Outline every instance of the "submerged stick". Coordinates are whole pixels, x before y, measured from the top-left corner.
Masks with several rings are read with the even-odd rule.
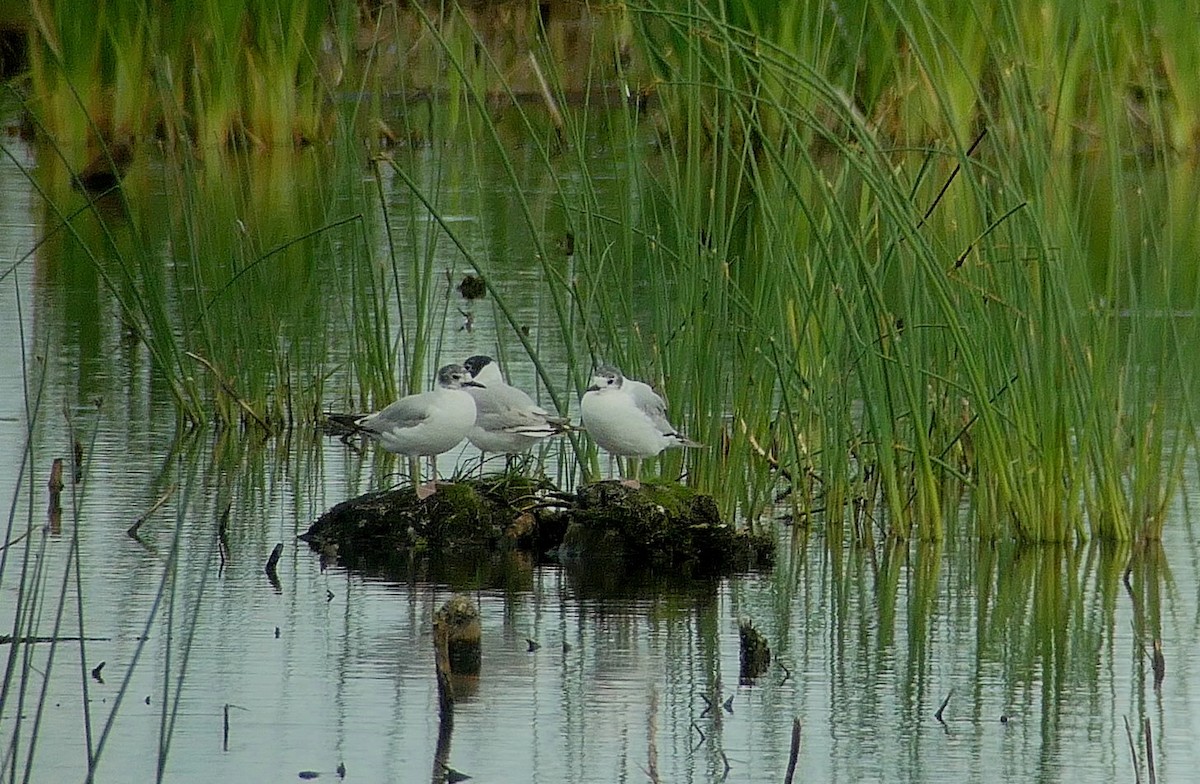
[[[62,478],[64,462],[62,458],[55,458],[52,465],[51,474],[47,484],[49,493],[49,504],[48,513],[52,515],[61,511],[60,495],[64,487],[64,483]]]
[[[49,494],[47,510],[47,525],[50,532],[56,535],[61,532],[62,508],[60,498],[64,484],[62,479],[63,469],[63,458],[56,458],[53,462],[48,487]]]
[[[219,521],[217,530],[218,550],[220,561],[218,575],[223,574],[226,565],[229,559],[229,548],[227,526],[231,508],[231,501],[226,506]]]
[[[131,526],[126,531],[127,535],[136,539],[141,525],[147,521],[150,517],[166,503],[176,488],[176,484],[171,484],[167,489],[146,512],[139,516]]]
[[[739,683],[744,684],[750,684],[768,669],[771,659],[771,653],[768,642],[764,635],[755,628],[749,619],[743,619],[739,624],[740,656],[740,662]]]
[[[953,687],[948,693],[935,714],[935,718],[944,725],[946,724],[943,717],[943,713],[949,702],[953,693]]]
[[[470,598],[463,595],[456,595],[443,604],[435,614],[433,627],[435,651],[435,662],[438,678],[440,708],[444,712],[449,711],[457,696],[456,685],[469,687],[471,682],[462,680],[478,677],[481,667],[481,624],[478,610]]]
[[[281,586],[277,572],[277,564],[282,554],[283,548],[283,543],[277,543],[273,549],[266,563],[264,570],[273,587],[277,590],[281,590]]]
[[[471,690],[481,668],[481,626],[479,612],[470,598],[461,594],[451,597],[434,613],[433,636],[439,703],[439,726],[431,782],[460,781],[467,777],[454,771],[446,764],[450,753],[450,743],[453,727],[453,708],[457,697]]]
[[[793,721],[790,752],[784,780],[784,784],[792,784],[801,744],[801,735],[802,727],[800,719],[797,716]]]

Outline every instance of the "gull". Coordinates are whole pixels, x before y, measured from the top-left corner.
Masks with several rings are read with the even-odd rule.
[[[524,452],[543,439],[563,433],[567,430],[567,420],[553,415],[535,403],[527,393],[506,383],[496,362],[486,355],[476,355],[465,360],[464,367],[480,386],[467,389],[475,401],[477,415],[474,426],[467,434],[468,440],[483,453],[496,452],[512,455]]]
[[[437,385],[433,391],[410,395],[399,399],[380,411],[358,418],[354,424],[378,442],[387,451],[412,457],[425,456],[431,458],[449,450],[461,442],[475,424],[477,414],[475,401],[468,389],[483,388],[461,365],[451,364],[441,368],[437,375]],[[436,490],[436,468],[434,464],[432,487],[418,486],[416,495],[423,500]]]
[[[650,386],[642,382],[626,378],[615,366],[601,365],[594,370],[590,385],[581,399],[581,418],[583,427],[597,444],[611,454],[633,458],[651,457],[670,447],[698,447],[702,445],[683,436],[666,419],[666,403]],[[635,461],[633,465],[634,478],[630,486],[638,487],[636,476],[638,465]]]

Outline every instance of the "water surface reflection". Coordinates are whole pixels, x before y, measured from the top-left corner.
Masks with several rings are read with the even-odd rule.
[[[153,781],[161,758],[169,781],[294,781],[301,770],[334,780],[340,763],[352,781],[411,781],[429,778],[438,732],[431,626],[434,610],[455,591],[473,595],[482,612],[484,664],[477,690],[457,708],[449,758],[452,766],[482,782],[781,781],[794,717],[802,721],[801,779],[824,781],[1128,781],[1131,762],[1124,724],[1150,719],[1159,778],[1181,780],[1200,767],[1198,680],[1189,654],[1197,647],[1197,549],[1186,511],[1198,501],[1193,483],[1179,499],[1162,546],[1021,548],[956,537],[938,546],[884,543],[871,550],[780,526],[775,570],[716,582],[566,569],[515,558],[477,563],[401,559],[363,573],[328,564],[295,539],[325,508],[388,482],[396,461],[300,430],[266,441],[207,428],[179,437],[169,393],[153,380],[145,350],[127,335],[95,272],[63,246],[34,265],[19,265],[0,291],[0,456],[0,504],[16,510],[10,546],[0,588],[5,627],[18,636],[54,636],[90,639],[3,647],[24,689],[0,709],[8,769],[45,783],[85,779],[88,745],[101,746],[98,781]],[[525,238],[506,235],[503,214],[461,235],[512,267],[499,284],[515,292],[539,280]],[[76,437],[86,444],[84,481],[72,488],[60,532],[45,531],[45,481],[53,458],[71,455]],[[37,221],[6,159],[0,159],[0,231],[6,247],[30,248]],[[750,617],[770,642],[778,662],[754,685],[738,685],[738,623]],[[481,308],[474,331],[450,331],[440,348],[455,358],[493,351],[500,321]],[[1146,650],[1160,637],[1169,661],[1165,682],[1155,691]],[[27,428],[22,364],[47,393]],[[267,580],[262,565],[277,542],[285,543],[278,591]],[[546,305],[534,292],[520,318],[536,330]],[[168,501],[130,538],[127,528],[165,495]],[[532,368],[514,360],[514,382],[533,390]],[[416,212],[403,192],[387,194],[399,216]],[[448,252],[436,256],[439,274],[462,267]],[[24,436],[32,429],[33,461],[22,474]],[[444,456],[445,469],[473,455],[456,451]],[[323,313],[312,341],[331,339]],[[78,541],[79,591],[69,566]],[[298,287],[310,270],[301,266],[289,280]],[[348,371],[330,378],[329,385],[350,384]],[[949,694],[941,723],[933,717]],[[226,552],[217,540],[224,520]]]
[[[76,644],[58,646],[33,766],[35,782],[81,779],[85,771],[80,673],[105,660],[104,683],[88,680],[93,727],[102,727],[130,677],[101,760],[99,780],[151,780],[163,721],[173,726],[165,770],[169,780],[292,780],[302,770],[333,772],[344,762],[348,781],[415,781],[429,776],[439,730],[431,628],[434,610],[455,591],[468,592],[482,612],[484,663],[477,690],[456,710],[449,760],[454,768],[484,781],[610,782],[624,780],[721,781],[781,781],[794,716],[804,724],[800,769],[806,778],[851,781],[1119,780],[1131,765],[1123,720],[1150,716],[1160,777],[1197,763],[1189,651],[1195,642],[1194,564],[1182,556],[1170,575],[1161,549],[1020,548],[961,540],[941,546],[884,546],[875,552],[781,530],[779,564],[773,572],[714,582],[539,566],[520,558],[450,564],[411,559],[363,574],[328,565],[292,536],[347,490],[335,477],[346,460],[360,459],[335,442],[320,442],[284,456],[274,446],[247,451],[236,479],[206,448],[163,460],[157,482],[132,471],[128,455],[112,451],[92,465],[77,520],[36,545],[50,602],[64,570],[73,526],[79,533],[84,629],[89,638],[82,670]],[[738,685],[738,621],[749,616],[768,638],[778,661],[754,685]],[[141,543],[125,535],[128,522],[168,479],[180,488],[166,509],[144,524]],[[1168,678],[1156,692],[1142,647],[1159,634],[1171,656]],[[276,541],[286,542],[278,592],[267,581],[261,566]],[[215,535],[224,504],[231,503],[228,559],[222,568]],[[173,547],[178,547],[178,573],[148,626]],[[2,598],[9,613],[16,605],[13,577],[5,577]],[[72,591],[64,621],[71,634],[79,628]],[[232,705],[227,749],[222,740],[224,706]],[[37,629],[49,635],[54,614],[47,607]],[[16,709],[6,704],[2,723],[11,729]],[[933,718],[946,695],[945,725]],[[48,649],[33,647],[40,672]]]

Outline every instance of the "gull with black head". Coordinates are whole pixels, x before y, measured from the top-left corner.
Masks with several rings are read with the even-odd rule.
[[[483,453],[491,452],[502,453],[509,456],[525,452],[542,440],[565,432],[568,428],[567,419],[552,415],[538,404],[524,391],[506,383],[496,361],[485,355],[476,355],[465,360],[464,366],[475,382],[481,385],[467,390],[475,400],[477,415],[474,425],[467,435],[468,440]]]

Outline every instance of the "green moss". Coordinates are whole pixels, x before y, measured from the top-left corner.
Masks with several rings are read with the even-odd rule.
[[[556,491],[546,483],[512,475],[440,484],[434,496],[419,500],[412,488],[369,494],[342,503],[327,511],[301,538],[324,552],[333,552],[350,563],[394,559],[397,554],[450,554],[467,551],[492,553],[517,549],[539,555],[555,550],[564,562],[596,561],[613,557],[632,567],[684,567],[688,572],[710,574],[767,566],[771,561],[774,543],[766,536],[740,531],[722,521],[714,499],[685,486],[654,481],[634,490],[616,481],[586,485],[573,496]]]
[[[685,566],[698,572],[725,572],[742,568],[762,567],[770,564],[774,545],[768,537],[737,529],[724,522],[712,497],[680,484],[664,482],[647,482],[635,489],[617,482],[601,482],[584,486],[578,492],[561,553],[566,558],[618,557],[630,563],[661,566]]]
[[[412,487],[366,494],[336,505],[320,517],[301,538],[322,551],[335,551],[343,560],[431,551],[441,553],[470,550],[495,551],[510,549],[528,538],[530,529],[536,529],[537,516],[529,512],[543,486],[532,480],[503,477],[497,479],[471,480],[438,484],[435,494],[420,500]]]

